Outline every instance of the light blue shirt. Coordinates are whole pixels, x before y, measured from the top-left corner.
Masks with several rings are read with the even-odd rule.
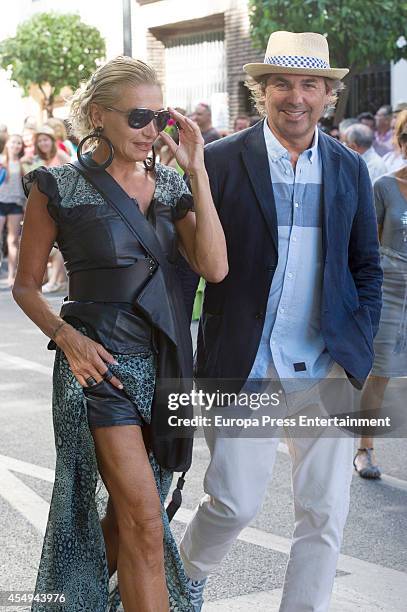
[[[318,130],[316,129],[312,147],[300,154],[294,170],[289,153],[273,134],[265,119],[264,131],[278,222],[278,264],[271,284],[262,336],[249,378],[266,378],[278,376],[282,380],[285,391],[302,390],[311,386],[318,379],[326,376],[333,362],[326,348],[322,334],[320,317],[321,309],[323,266],[322,235],[323,202],[322,191],[322,165],[318,142]],[[295,385],[289,385],[289,379],[295,379]],[[298,379],[303,381],[299,386]]]

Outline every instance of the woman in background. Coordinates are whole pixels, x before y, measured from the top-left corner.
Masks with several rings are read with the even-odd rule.
[[[22,137],[24,145],[24,157],[23,161],[28,164],[32,164],[35,154],[35,148],[34,144],[36,129],[32,126],[27,125],[23,127]]]
[[[65,152],[57,148],[55,131],[48,125],[44,125],[36,132],[34,139],[34,153],[35,151],[34,165],[37,166],[56,167],[64,164],[70,162],[70,156]]]
[[[407,165],[391,173],[380,177],[374,184],[374,192],[380,242],[381,260],[384,275],[383,286],[383,304],[379,329],[374,343],[375,359],[371,374],[363,390],[361,404],[361,411],[380,410],[383,402],[384,394],[390,378],[405,377],[407,373]],[[380,478],[381,474],[375,458],[373,443],[373,438],[371,434],[362,436],[354,462],[355,469],[361,477],[371,479]],[[398,116],[395,127],[395,138],[402,157],[407,158],[407,111],[402,111]]]
[[[11,289],[13,285],[16,272],[20,227],[24,211],[23,207],[26,199],[24,193],[21,179],[24,173],[22,161],[24,154],[24,144],[21,135],[14,134],[9,137],[5,146],[4,153],[0,159],[0,168],[3,170],[2,175],[3,179],[0,185],[0,251],[2,251],[2,237],[5,224],[7,223],[8,270],[8,285]]]
[[[70,156],[63,151],[57,148],[56,139],[54,131],[49,125],[43,125],[37,132],[34,139],[35,155],[33,167],[46,166],[47,168],[60,166],[70,161]],[[67,280],[63,257],[58,249],[53,248],[50,255],[51,263],[51,269],[48,280],[42,287],[42,293],[51,293],[61,291],[65,291],[67,287]]]

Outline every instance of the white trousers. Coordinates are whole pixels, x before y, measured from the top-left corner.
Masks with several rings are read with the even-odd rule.
[[[336,437],[315,436],[310,438],[290,437],[290,429],[285,427],[284,436],[287,442],[292,463],[292,484],[294,500],[295,525],[289,559],[285,576],[280,612],[328,612],[329,605],[344,528],[349,507],[350,484],[352,473],[353,437],[336,432]],[[200,580],[215,571],[243,529],[254,519],[262,504],[268,483],[271,479],[279,438],[237,438],[219,437],[213,428],[205,432],[211,458],[204,480],[205,495],[198,506],[182,538],[180,549],[186,572],[191,579]],[[313,405],[301,410],[301,414],[321,414],[321,406]],[[337,375],[339,366],[335,365],[329,377]]]

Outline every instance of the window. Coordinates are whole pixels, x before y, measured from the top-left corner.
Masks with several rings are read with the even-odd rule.
[[[224,37],[223,31],[187,35],[167,40],[165,52],[166,78],[166,96],[167,104],[184,108],[187,112],[191,112],[196,104],[200,102],[206,102],[212,106],[214,124],[220,125],[228,121],[227,112],[227,96],[226,63]],[[219,122],[215,121],[215,115],[219,115]]]
[[[383,64],[371,66],[353,76],[349,89],[349,97],[346,116],[357,116],[360,112],[369,111],[375,113],[378,108],[385,104],[390,104],[390,64]]]

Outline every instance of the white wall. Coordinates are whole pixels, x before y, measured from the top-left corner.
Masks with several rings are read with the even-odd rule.
[[[396,64],[393,63],[391,69],[391,104],[394,108],[398,102],[407,102],[407,60],[399,60]]]

